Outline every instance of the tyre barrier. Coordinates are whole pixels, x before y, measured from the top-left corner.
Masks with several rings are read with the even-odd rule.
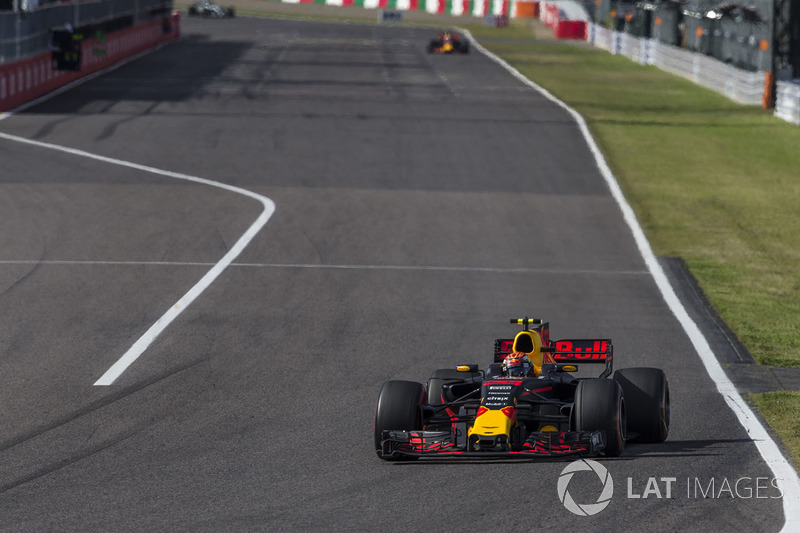
[[[160,44],[178,38],[180,34],[180,15],[176,11],[169,18],[147,21],[134,27],[107,34],[101,39],[96,37],[87,39],[81,43],[81,53],[83,60],[79,71],[56,70],[52,52],[48,51],[26,59],[6,64],[0,64],[0,111],[7,111],[55,90],[78,79],[113,65],[122,60]]]

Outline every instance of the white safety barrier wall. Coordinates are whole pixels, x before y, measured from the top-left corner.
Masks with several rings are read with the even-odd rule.
[[[739,103],[750,105],[762,105],[764,94],[765,72],[750,72],[742,70],[708,56],[672,46],[653,39],[638,38],[621,32],[612,31],[591,23],[587,36],[590,44],[615,54],[621,54],[644,65],[654,65],[664,70],[688,79],[698,84],[716,91]]]
[[[614,32],[619,45],[618,44],[619,53],[634,61],[638,62],[645,65],[649,64],[649,58],[648,54],[649,48],[649,44],[642,39],[626,33]]]
[[[721,93],[732,100],[746,105],[762,105],[764,93],[765,72],[748,72],[729,65],[711,57],[674,47],[651,39],[648,54],[650,63],[662,69],[684,77],[698,84]]]
[[[800,126],[800,84],[793,82],[787,82],[779,81],[777,84],[776,94],[775,115],[780,118],[793,124]]]
[[[610,52],[615,55],[619,53],[619,33],[599,25],[590,23],[587,32],[587,41],[597,47]]]

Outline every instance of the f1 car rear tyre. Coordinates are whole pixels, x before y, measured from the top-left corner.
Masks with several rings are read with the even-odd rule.
[[[626,426],[625,402],[622,387],[616,381],[608,379],[588,379],[579,382],[576,390],[574,404],[572,413],[576,431],[589,431],[604,430],[606,437],[606,446],[604,452],[606,456],[615,457],[620,455],[624,449],[625,444]]]
[[[382,457],[381,450],[382,431],[387,430],[422,430],[422,408],[425,395],[425,389],[421,383],[397,380],[385,382],[379,393],[374,424],[374,437],[376,453],[384,460],[407,460],[412,458],[400,458]]]
[[[628,407],[627,414],[628,429],[632,434],[636,434],[632,440],[645,443],[660,443],[666,440],[669,432],[670,418],[670,408],[669,385],[665,374],[661,369],[653,368],[630,368],[618,370],[614,374],[614,379],[622,386]]]

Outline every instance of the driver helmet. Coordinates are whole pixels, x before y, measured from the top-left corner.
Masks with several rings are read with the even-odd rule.
[[[529,376],[533,370],[533,365],[529,357],[525,353],[519,352],[510,353],[503,361],[502,366],[503,375],[511,377],[522,376]]]

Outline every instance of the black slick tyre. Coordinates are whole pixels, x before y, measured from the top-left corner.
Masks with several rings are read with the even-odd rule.
[[[645,443],[660,443],[665,441],[668,437],[670,422],[670,409],[669,386],[665,373],[661,369],[653,368],[629,368],[619,370],[614,373],[614,379],[622,386],[627,404],[627,410],[628,430],[634,435],[633,441]]]
[[[622,387],[615,380],[605,379],[590,379],[580,381],[576,390],[572,416],[576,431],[589,431],[604,430],[606,437],[606,446],[604,452],[606,456],[615,457],[621,454],[625,446],[626,422],[625,404]]]
[[[384,460],[406,460],[411,458],[397,458],[385,457],[381,455],[381,449],[382,431],[387,430],[422,430],[422,408],[425,395],[425,389],[421,383],[397,380],[384,383],[379,393],[374,422],[374,438],[376,453]]]

